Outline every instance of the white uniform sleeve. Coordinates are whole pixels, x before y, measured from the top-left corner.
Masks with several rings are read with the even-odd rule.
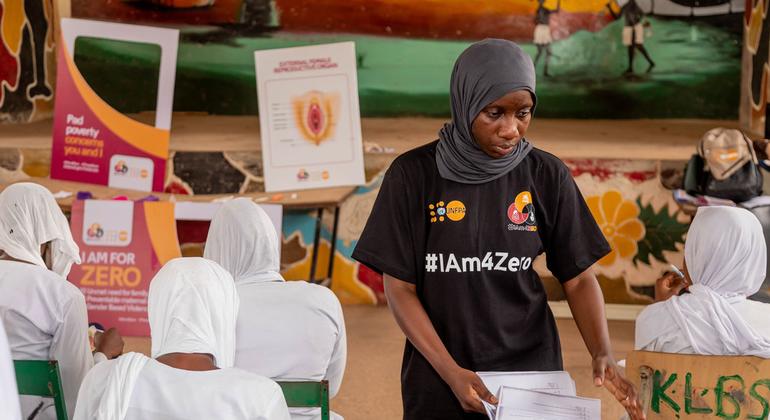
[[[275,390],[265,413],[264,420],[290,420],[290,416],[286,402],[281,388],[275,383]]]
[[[335,397],[338,392],[342,382],[346,366],[347,350],[346,330],[344,318],[341,306],[336,297],[333,297],[337,308],[338,316],[336,317],[338,325],[338,331],[337,340],[333,349],[329,364],[324,378],[329,381],[329,398]]]
[[[81,383],[90,369],[94,366],[94,358],[91,352],[88,334],[88,321],[85,300],[82,295],[78,295],[65,308],[63,316],[63,322],[56,332],[52,340],[49,358],[58,361],[68,416],[72,419]]]
[[[0,418],[10,420],[21,420],[22,417],[20,408],[18,391],[13,363],[2,319],[0,319]]]
[[[112,369],[112,365],[108,366],[108,362],[97,366],[89,371],[82,383],[79,389],[73,420],[93,420],[98,407],[107,384],[107,380]]]
[[[92,416],[89,415],[92,413],[92,406],[94,403],[91,392],[93,379],[93,374],[86,376],[82,383],[78,393],[73,420],[92,420]]]

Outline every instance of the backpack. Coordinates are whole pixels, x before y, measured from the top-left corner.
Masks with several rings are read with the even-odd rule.
[[[685,169],[684,189],[690,194],[703,195],[732,200],[737,203],[743,202],[762,194],[763,179],[757,164],[757,158],[751,141],[740,131],[735,129],[715,128],[704,134],[697,146],[697,153],[692,156]]]

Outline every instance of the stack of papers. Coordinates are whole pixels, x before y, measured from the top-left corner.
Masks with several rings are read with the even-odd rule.
[[[577,397],[575,383],[567,372],[561,371],[552,372],[478,372],[479,376],[490,391],[498,397],[498,406],[483,402],[490,420],[527,420],[531,419],[558,420],[601,420],[601,400]]]
[[[576,390],[575,383],[567,371],[554,371],[540,372],[534,371],[532,372],[477,372],[477,373],[491,393],[496,395],[502,386],[512,387],[561,395],[576,396]]]

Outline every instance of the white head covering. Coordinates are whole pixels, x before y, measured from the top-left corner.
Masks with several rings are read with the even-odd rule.
[[[2,320],[0,318],[0,414],[3,419],[14,420],[19,420],[22,418],[21,414],[19,397],[14,368],[7,338]]]
[[[40,250],[41,244],[51,241],[52,270],[63,277],[67,276],[73,263],[80,263],[79,249],[72,237],[67,220],[52,195],[46,188],[34,183],[17,183],[6,188],[0,195],[0,248],[13,258],[47,268],[41,256]]]
[[[696,354],[719,355],[753,355],[770,359],[770,341],[758,334],[732,306],[758,291],[765,279],[767,251],[762,228],[757,218],[747,210],[734,207],[700,207],[690,227],[685,246],[685,262],[693,284],[689,289],[690,293],[673,297],[664,302],[650,306],[650,313],[643,323],[637,323],[637,348],[643,348],[657,338],[660,324],[674,321]]]
[[[224,203],[211,222],[203,257],[214,261],[230,272],[237,283],[251,282],[284,281],[280,273],[280,243],[274,226],[267,214],[262,208],[251,200],[246,198],[240,198]]]
[[[149,320],[152,338],[152,358],[171,353],[204,353],[213,355],[218,368],[232,367],[234,363],[235,349],[235,330],[239,304],[239,300],[231,275],[215,262],[200,258],[177,258],[167,263],[157,274],[151,282],[149,294]]]
[[[212,354],[217,368],[233,367],[235,354],[235,331],[239,302],[234,283],[230,274],[214,262],[199,258],[178,258],[168,262],[155,276],[150,285],[148,300],[148,312],[151,331],[152,353],[153,358],[170,353],[197,353]],[[134,385],[148,358],[138,353],[130,353],[120,357],[111,371],[106,388],[99,403],[97,420],[122,420],[126,416]]]

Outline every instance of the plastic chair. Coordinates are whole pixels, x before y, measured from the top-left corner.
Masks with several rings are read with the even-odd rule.
[[[58,420],[66,420],[68,419],[61,381],[61,377],[57,361],[39,360],[14,360],[14,365],[18,390],[20,395],[28,395],[53,398],[56,414]]]
[[[277,382],[282,389],[288,407],[320,407],[321,411],[321,420],[330,420],[329,401],[329,390],[328,381],[324,380],[319,382],[308,381],[300,382]]]

